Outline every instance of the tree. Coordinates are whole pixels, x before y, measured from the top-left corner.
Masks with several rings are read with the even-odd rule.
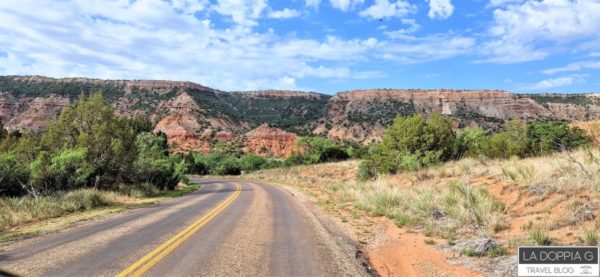
[[[53,180],[53,184],[52,188],[58,190],[69,190],[83,187],[88,184],[88,180],[93,172],[93,168],[88,164],[85,158],[87,154],[87,149],[83,148],[76,149],[66,149],[55,155],[51,159],[51,165],[49,166],[47,171]]]
[[[93,175],[99,177],[101,184],[112,184],[127,181],[133,162],[137,156],[134,148],[135,132],[127,119],[116,116],[112,107],[106,104],[101,93],[95,93],[88,97],[82,96],[73,107],[66,107],[57,120],[49,125],[47,132],[42,137],[42,149],[51,153],[57,153],[66,148],[72,149],[81,148],[87,149],[86,156],[86,161],[93,169]]]
[[[266,163],[267,165],[267,161],[266,159],[262,157],[252,153],[249,153],[240,158],[240,164],[241,170],[248,172],[253,171],[254,171],[261,169]]]
[[[467,127],[459,131],[457,135],[457,157],[460,158],[465,156],[472,157],[476,157],[483,154],[483,145],[486,138],[486,133],[480,128],[471,128]]]
[[[8,136],[8,132],[4,129],[4,124],[2,119],[0,116],[0,141],[1,141]]]
[[[7,153],[3,154],[0,154],[0,194],[7,196],[20,196],[26,192],[25,188],[27,184],[29,177],[29,171],[26,165],[21,162],[17,159],[13,153]],[[34,190],[32,192],[33,196],[37,195]]]
[[[586,135],[584,130],[575,126],[569,126],[567,123],[559,121],[550,121],[548,122],[538,122],[530,124],[527,129],[528,144],[531,155],[545,155],[555,151],[568,150],[579,147],[588,143],[589,143],[589,139]]]
[[[455,144],[456,136],[452,128],[452,121],[439,114],[435,113],[426,118],[422,114],[418,114],[411,116],[398,116],[386,131],[381,143],[372,149],[371,149],[367,159],[382,173],[395,173],[400,170],[413,170],[422,166],[426,166],[449,160],[455,156]]]
[[[150,133],[139,133],[136,137],[137,158],[133,165],[136,181],[143,183],[150,183],[161,189],[171,189],[175,187],[184,176],[187,170],[185,167],[185,161],[179,160],[175,157],[169,158],[167,149],[165,145],[166,138],[160,136],[156,136]]]

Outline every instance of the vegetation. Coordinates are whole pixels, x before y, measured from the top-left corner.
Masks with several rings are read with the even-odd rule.
[[[463,157],[486,158],[508,158],[513,156],[524,157],[547,155],[557,151],[570,150],[589,144],[589,139],[583,130],[560,121],[535,122],[527,124],[518,120],[509,121],[502,132],[488,134],[480,128],[464,128],[455,133],[452,127],[452,122],[439,114],[432,114],[428,118],[418,114],[411,116],[399,116],[387,130],[381,143],[371,148],[365,159],[359,168],[358,176],[363,180],[373,178],[378,173],[396,173],[402,171],[418,171],[420,168],[438,164],[442,162]]]
[[[322,95],[315,97],[283,97],[279,98],[269,97],[253,97],[245,95],[245,93],[230,93],[225,96],[227,101],[233,109],[223,109],[223,111],[231,111],[230,116],[242,121],[253,122],[254,126],[265,123],[272,126],[295,132],[302,135],[310,133],[310,129],[305,126],[313,124],[319,119],[325,116],[326,106],[329,96]]]
[[[370,169],[376,169],[377,172],[384,173],[394,173],[405,170],[410,171],[416,171],[422,167],[436,164],[451,159],[455,154],[455,144],[456,136],[452,128],[452,124],[450,120],[438,114],[434,114],[427,118],[420,114],[410,116],[401,116],[397,117],[385,133],[381,144],[377,145],[373,147],[365,160],[364,170],[365,174],[372,173]]]
[[[95,188],[114,191],[123,186],[136,186],[143,183],[149,184],[159,189],[173,189],[178,182],[185,181],[186,164],[169,155],[165,138],[146,132],[148,124],[139,119],[132,120],[116,116],[113,109],[105,103],[101,92],[88,96],[82,96],[73,106],[65,108],[57,120],[51,122],[44,133],[22,135],[17,133],[6,136],[0,142],[0,195],[5,196],[20,196],[28,194],[36,199],[59,192],[88,188]]]
[[[184,159],[188,161],[188,173],[204,175],[239,175],[243,172],[247,173],[258,170],[287,166],[313,164],[346,160],[353,157],[360,157],[364,152],[364,148],[358,144],[350,143],[343,145],[336,144],[323,137],[301,137],[298,141],[294,153],[285,159],[259,156],[253,153],[243,153],[240,146],[234,145],[217,145],[210,154],[205,154],[195,153]]]

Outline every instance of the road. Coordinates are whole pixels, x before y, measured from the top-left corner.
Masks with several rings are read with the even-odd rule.
[[[367,276],[366,271],[354,257],[355,245],[342,235],[333,231],[308,209],[293,192],[271,185],[245,181],[195,179],[202,187],[198,191],[182,197],[166,201],[150,207],[137,209],[79,226],[61,232],[0,246],[0,269],[26,276],[272,276]]]

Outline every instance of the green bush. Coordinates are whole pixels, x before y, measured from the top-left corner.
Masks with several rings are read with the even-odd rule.
[[[364,181],[369,180],[371,180],[377,177],[377,169],[375,165],[372,161],[368,160],[364,160],[359,164],[358,173],[358,177],[359,179]]]
[[[220,175],[240,175],[241,173],[241,167],[238,160],[235,157],[229,156],[219,162],[213,170],[212,168],[211,174]]]
[[[332,162],[343,161],[349,159],[350,157],[346,151],[337,146],[331,146],[322,150],[322,152],[320,153],[318,161],[323,163],[326,162]]]
[[[527,134],[530,154],[534,156],[546,155],[556,151],[567,150],[573,149],[587,144],[589,140],[583,129],[573,126],[569,126],[567,123],[559,121],[551,121],[547,122],[538,122],[530,124],[527,129]]]
[[[24,194],[25,190],[22,188],[22,184],[27,184],[29,177],[29,170],[27,166],[21,162],[17,160],[14,154],[10,153],[6,153],[4,154],[0,154],[0,194],[7,196],[18,196]]]
[[[255,171],[260,169],[267,164],[267,160],[264,158],[260,156],[256,155],[252,153],[249,153],[240,158],[240,166],[241,170],[248,172]]]
[[[382,143],[370,149],[367,159],[382,173],[394,173],[404,170],[416,170],[424,166],[428,166],[452,159],[455,155],[456,151],[455,146],[456,136],[453,130],[451,121],[439,114],[432,114],[428,119],[420,114],[405,117],[401,116],[397,117],[394,122],[386,131],[383,138]]]
[[[85,159],[87,154],[87,149],[83,148],[79,148],[77,149],[66,149],[51,158],[51,164],[48,168],[48,173],[54,181],[53,187],[59,190],[70,190],[84,187],[87,183],[93,171],[92,167],[87,162]]]
[[[477,157],[483,154],[484,150],[483,144],[486,139],[486,133],[482,129],[478,128],[473,128],[467,127],[460,130],[457,135],[457,157]]]

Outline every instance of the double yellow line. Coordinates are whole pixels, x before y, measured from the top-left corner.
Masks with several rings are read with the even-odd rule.
[[[236,184],[236,188],[235,192],[215,208],[188,227],[164,243],[117,275],[118,277],[133,276],[140,276],[158,262],[178,247],[178,246],[195,233],[232,203],[241,193],[241,188],[239,184]]]

